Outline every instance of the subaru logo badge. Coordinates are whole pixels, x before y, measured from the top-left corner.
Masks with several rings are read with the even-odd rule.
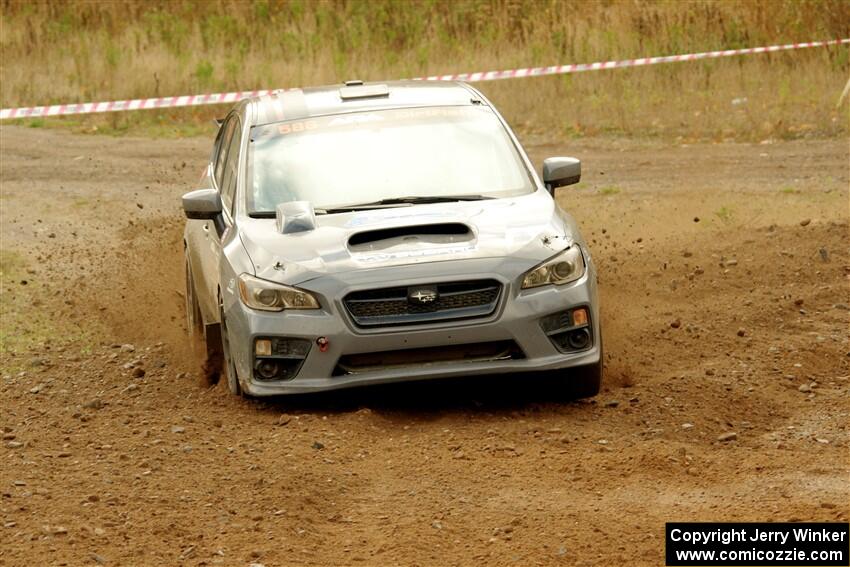
[[[408,288],[408,301],[413,304],[421,304],[421,305],[433,303],[440,297],[435,286],[419,286],[414,287]]]

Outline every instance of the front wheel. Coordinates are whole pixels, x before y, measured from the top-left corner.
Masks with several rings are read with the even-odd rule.
[[[600,355],[598,363],[555,371],[551,379],[551,384],[555,397],[565,400],[573,400],[594,397],[600,392],[603,372],[603,350],[600,342]]]
[[[228,331],[224,312],[222,307],[220,317],[221,343],[223,368],[227,379],[228,388],[231,393],[237,396],[244,396],[244,393],[240,385],[231,353]]]
[[[202,365],[202,372],[204,379],[210,386],[218,382],[221,369],[221,340],[219,335],[220,331],[218,325],[205,325],[203,321],[195,287],[190,261],[187,253],[185,257],[185,302],[186,320],[189,344],[192,353],[203,360]]]

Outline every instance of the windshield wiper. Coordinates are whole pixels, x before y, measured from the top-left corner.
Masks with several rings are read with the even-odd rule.
[[[496,198],[490,196],[469,194],[471,195],[429,196],[412,196],[387,198],[372,202],[317,208],[313,211],[318,215],[386,208],[393,208],[401,206],[412,206],[418,204],[426,204],[450,202],[487,200]],[[252,218],[275,218],[275,211],[251,211],[248,216]]]
[[[493,199],[494,197],[482,195],[447,195],[445,196],[435,195],[433,196],[412,196],[387,198],[372,202],[356,204],[344,205],[315,209],[316,214],[327,214],[394,207],[399,206],[410,206],[418,204],[426,204],[465,201],[473,201]]]

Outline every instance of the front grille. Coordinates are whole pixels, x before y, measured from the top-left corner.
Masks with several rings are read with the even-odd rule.
[[[352,354],[342,356],[339,360],[333,374],[335,376],[372,372],[395,368],[428,365],[444,363],[504,361],[522,359],[526,357],[514,340],[491,342],[408,349],[380,352]]]
[[[369,327],[427,323],[487,316],[495,311],[501,291],[501,284],[495,279],[436,284],[428,286],[405,286],[353,292],[347,295],[344,300],[345,306],[357,326]],[[411,289],[428,288],[437,291],[437,298],[427,303],[418,303],[408,298]]]

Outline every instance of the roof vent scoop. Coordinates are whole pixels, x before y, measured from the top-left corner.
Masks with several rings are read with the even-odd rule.
[[[341,99],[344,101],[368,98],[389,97],[389,87],[385,84],[371,84],[367,85],[359,81],[347,81],[344,86],[339,91]]]
[[[315,213],[312,204],[308,201],[292,201],[279,204],[276,208],[276,224],[278,232],[282,234],[288,234],[311,231],[316,228],[316,222]]]

